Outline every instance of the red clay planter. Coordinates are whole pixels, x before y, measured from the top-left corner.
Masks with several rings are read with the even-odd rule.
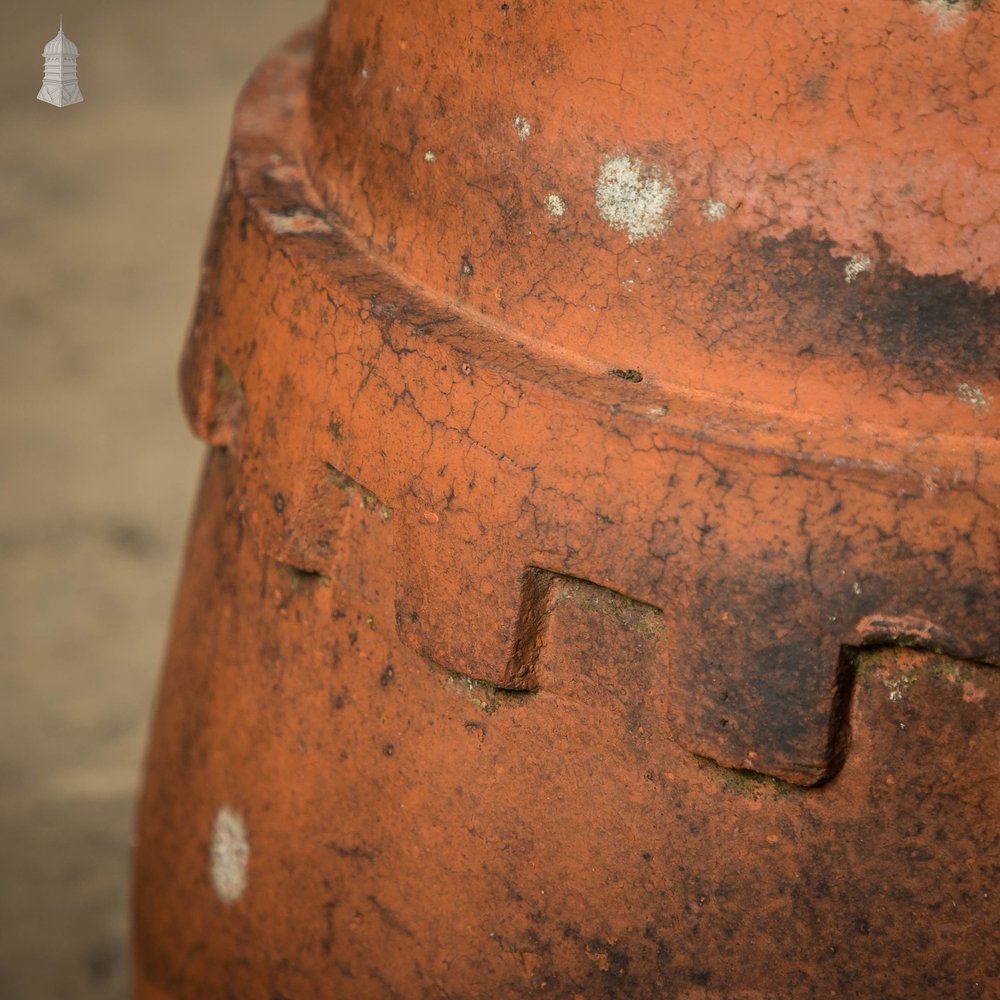
[[[149,758],[135,861],[135,974],[137,997],[657,997],[703,1000],[999,996],[1000,646],[1000,295],[997,15],[985,4],[893,0],[813,5],[609,3],[570,11],[532,3],[371,3],[344,3],[268,58],[242,95],[182,379],[191,424],[212,447],[193,527]]]

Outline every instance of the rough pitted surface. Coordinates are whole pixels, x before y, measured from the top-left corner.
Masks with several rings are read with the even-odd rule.
[[[575,44],[547,8],[516,4],[465,10],[423,12],[402,32],[407,7],[339,6],[317,39],[304,32],[267,61],[242,98],[183,371],[184,402],[194,429],[213,446],[178,610],[143,813],[137,896],[139,983],[148,996],[267,989],[280,995],[685,997],[987,997],[999,984],[996,898],[996,729],[1000,477],[996,294],[956,273],[918,274],[884,233],[855,248],[807,217],[786,228],[752,224],[734,191],[691,187],[695,117],[680,107],[687,79],[711,80],[691,46],[730,20],[749,59],[791,64],[800,20],[715,6],[701,15],[619,4],[584,10]],[[253,843],[246,892],[228,907],[209,894],[204,839],[222,802],[245,818]],[[677,118],[621,118],[622,101],[656,103],[631,81],[622,53],[676,79],[662,100]],[[945,31],[983,22],[979,10],[933,11],[877,4],[874,23]],[[573,62],[599,51],[618,71],[582,80]],[[738,138],[740,115],[757,80],[718,112]],[[818,13],[859,44],[869,35],[829,8]],[[499,72],[496,53],[520,60],[522,75]],[[823,205],[851,207],[825,182]],[[717,69],[739,84],[742,62]],[[450,71],[463,66],[461,105]]]
[[[353,998],[528,997],[843,1000],[988,1000],[1000,984],[1000,862],[992,818],[1000,808],[996,721],[1000,670],[912,650],[869,652],[855,663],[850,752],[837,779],[811,790],[716,766],[681,749],[664,726],[665,678],[658,665],[667,640],[659,612],[593,585],[559,578],[549,584],[537,666],[542,685],[536,694],[512,695],[427,663],[395,638],[387,573],[392,551],[388,532],[359,561],[356,539],[344,551],[340,580],[297,577],[261,551],[237,517],[237,461],[216,449],[206,470],[155,733],[142,815],[136,886],[137,997]],[[253,837],[250,879],[239,901],[218,900],[206,869],[206,850],[221,800],[240,810]]]

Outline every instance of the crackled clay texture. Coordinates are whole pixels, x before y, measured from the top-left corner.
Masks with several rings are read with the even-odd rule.
[[[688,999],[992,997],[1000,990],[998,699],[1000,695],[1000,391],[996,61],[1000,24],[988,4],[875,0],[868,4],[610,3],[561,9],[542,3],[418,4],[342,2],[267,58],[242,95],[182,373],[185,409],[209,448],[152,738],[135,863],[135,978],[138,997],[666,997]]]

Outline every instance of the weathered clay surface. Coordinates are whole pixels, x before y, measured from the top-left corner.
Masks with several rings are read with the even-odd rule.
[[[331,573],[338,558],[326,497],[331,468],[360,482],[393,517],[396,615],[402,639],[446,667],[504,686],[535,686],[514,655],[525,573],[534,567],[593,581],[662,609],[674,640],[671,714],[678,737],[691,749],[725,763],[808,783],[830,774],[838,754],[837,719],[847,677],[840,647],[901,640],[995,663],[1000,642],[1000,618],[990,597],[997,580],[998,443],[991,403],[979,414],[952,394],[946,408],[959,419],[942,426],[877,424],[857,403],[866,388],[826,371],[825,399],[835,387],[859,412],[810,415],[701,394],[688,387],[622,379],[419,293],[357,247],[326,213],[296,157],[295,138],[308,130],[299,87],[310,50],[271,61],[253,85],[237,118],[232,175],[224,191],[184,377],[189,406],[198,431],[215,444],[230,442],[238,416],[244,517],[264,550],[303,570]],[[818,338],[832,365],[854,355],[883,386],[899,367],[923,372],[986,363],[995,353],[995,299],[954,279],[898,278],[888,291],[865,293],[838,277],[814,277],[827,250],[800,238],[729,256],[743,284],[756,275],[790,320],[766,342],[738,346],[745,364],[771,365],[774,340]],[[752,307],[735,286],[716,286],[714,305],[734,326]],[[867,334],[850,325],[846,311],[867,309],[872,325]],[[284,132],[258,135],[260,119],[285,122]]]
[[[239,519],[238,461],[229,451],[214,451],[196,518],[149,765],[136,878],[136,948],[139,997],[504,997],[864,998],[990,998],[1000,984],[997,823],[1000,806],[999,671],[925,652],[877,650],[861,656],[851,704],[851,751],[835,780],[810,790],[721,767],[688,753],[672,739],[662,717],[669,694],[659,658],[667,641],[657,612],[588,583],[550,580],[534,693],[509,694],[432,664],[397,641],[391,601],[371,577],[389,583],[392,549],[387,537],[339,582],[299,573],[264,554]],[[213,834],[222,808],[241,817],[249,850],[245,889],[235,903],[219,897],[211,876]],[[368,515],[357,495],[349,510]]]
[[[871,270],[858,272],[854,284],[881,286],[887,262],[922,276],[957,275],[995,291],[1000,285],[995,225],[1000,201],[1000,99],[993,81],[1000,26],[989,3],[876,0],[862,4],[825,0],[804,11],[796,3],[723,0],[691,7],[652,0],[574,5],[571,16],[544,2],[437,4],[432,12],[412,0],[341,3],[323,28],[311,102],[314,121],[313,176],[352,230],[408,274],[490,313],[577,349],[613,359],[615,348],[668,376],[678,370],[676,358],[703,329],[694,320],[712,307],[713,257],[739,232],[784,239],[800,230],[833,242],[828,267],[841,275],[851,257],[868,258]],[[603,217],[595,198],[603,163],[626,158],[638,167],[639,185],[625,190]],[[762,297],[752,315],[735,324],[747,332],[786,325]],[[715,373],[684,363],[683,382],[716,386]],[[665,322],[672,328],[669,354],[648,350]],[[564,202],[564,213],[555,217],[546,204],[552,192]]]
[[[150,762],[137,871],[137,980],[150,996],[497,996],[856,997],[988,996],[1000,989],[996,845],[1000,555],[996,249],[968,218],[951,257],[919,255],[926,240],[907,199],[952,222],[990,198],[990,96],[977,105],[962,91],[998,29],[982,8],[891,3],[800,18],[719,5],[702,15],[614,5],[581,11],[575,41],[534,6],[490,5],[471,15],[376,4],[331,9],[325,28],[300,35],[267,61],[242,97],[182,379],[193,427],[214,447],[192,540]],[[902,195],[903,150],[978,163],[967,204],[938,212],[926,168]],[[511,97],[477,83],[458,104],[455,64],[510,81]],[[861,117],[857,88],[877,63],[884,97]],[[632,87],[623,55],[671,76]],[[963,92],[959,150],[944,97]],[[772,78],[790,96],[754,118]],[[589,77],[614,37],[618,71]],[[744,58],[709,41],[756,37]],[[933,90],[918,130],[912,87]],[[965,76],[943,56],[962,40]],[[853,124],[830,114],[849,94]],[[736,87],[734,64],[757,83]],[[727,79],[734,99],[710,98]],[[752,133],[754,164],[739,158]]]

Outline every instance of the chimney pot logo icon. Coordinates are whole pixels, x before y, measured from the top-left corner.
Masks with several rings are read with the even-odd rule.
[[[45,45],[43,50],[44,68],[44,76],[42,86],[37,96],[38,100],[60,107],[82,102],[83,98],[79,88],[76,63],[79,53],[76,45],[63,32],[61,17],[58,34]]]

